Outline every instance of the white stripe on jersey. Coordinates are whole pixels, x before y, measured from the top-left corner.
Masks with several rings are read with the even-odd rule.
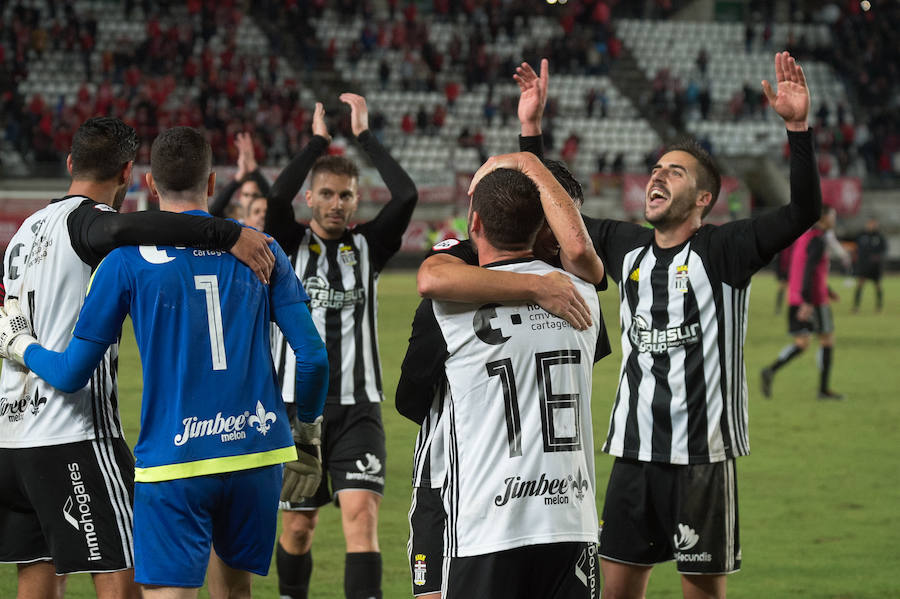
[[[327,244],[307,229],[292,260],[295,270],[311,300],[310,304],[311,312],[317,330],[325,342],[330,364],[329,388],[326,403],[347,405],[383,401],[380,361],[377,352],[377,273],[373,272],[369,244],[365,236],[360,234],[351,234],[341,241],[336,256],[329,257],[326,252]],[[286,402],[293,402],[295,395],[295,356],[279,329],[273,325],[271,337],[273,357],[282,387],[282,394]]]
[[[15,234],[6,250],[4,280],[8,298],[17,298],[39,341],[45,348],[60,352],[65,350],[70,341],[91,275],[91,268],[80,259],[73,248],[68,229],[68,216],[88,198],[78,196],[52,203],[29,217]],[[5,361],[0,378],[0,447],[11,448],[46,446],[109,437],[119,437],[123,434],[113,404],[115,392],[114,363],[118,347],[113,344],[86,387],[71,394],[62,393],[12,361]]]
[[[417,435],[414,455],[413,476],[412,483],[414,487],[423,486],[423,477],[427,474],[428,478],[427,483],[431,488],[440,488],[443,484],[446,474],[446,465],[445,430],[446,420],[441,417],[443,412],[444,398],[449,393],[449,389],[445,381],[436,391],[434,399]]]
[[[610,430],[603,450],[615,456],[680,464],[720,461],[749,453],[747,426],[747,389],[742,345],[746,336],[749,287],[740,289],[710,278],[701,256],[688,243],[664,263],[647,245],[632,249],[623,257],[622,280],[619,287],[622,360],[618,390],[610,418]],[[666,394],[670,394],[667,417],[662,421],[653,410],[656,397],[665,402]],[[647,335],[665,349],[644,349],[631,337]],[[701,407],[706,426],[690,422],[691,418],[699,419]],[[698,326],[696,336],[688,334],[683,327]],[[663,266],[665,270],[664,280],[653,270]],[[666,323],[661,323],[661,309],[665,310]],[[655,325],[651,309],[655,305],[657,318]],[[694,341],[682,342],[681,334]]]
[[[577,331],[536,305],[521,303],[474,305],[433,301],[434,314],[446,342],[449,356],[445,365],[449,388],[442,417],[448,462],[446,482],[442,494],[447,515],[444,549],[451,558],[477,555],[534,544],[565,542],[597,542],[597,522],[590,409],[592,366],[599,326],[599,305],[594,288],[578,279],[571,277],[590,308],[594,324],[588,331]],[[556,270],[539,261],[507,263],[490,268],[541,275]]]

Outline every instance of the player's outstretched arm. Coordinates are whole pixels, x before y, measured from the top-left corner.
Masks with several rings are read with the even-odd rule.
[[[391,195],[391,200],[382,208],[374,219],[365,224],[361,230],[365,231],[374,253],[376,271],[380,270],[391,256],[399,250],[403,234],[407,228],[418,199],[418,193],[414,182],[402,167],[381,144],[368,128],[368,111],[365,97],[356,94],[346,93],[340,95],[340,100],[351,107],[351,128],[362,148],[370,158],[380,175]]]
[[[763,90],[772,108],[784,120],[790,147],[790,177],[791,199],[789,204],[763,215],[754,221],[754,229],[761,256],[773,256],[791,243],[820,218],[822,206],[822,198],[811,133],[808,126],[810,94],[802,68],[787,51],[775,54],[776,92],[768,81],[762,81]]]
[[[557,272],[540,275],[489,270],[466,264],[461,259],[445,254],[436,254],[427,258],[420,267],[417,276],[417,287],[420,295],[427,298],[461,302],[526,301],[536,303],[549,312],[565,320],[576,329],[583,330],[591,326],[592,322],[589,309],[584,299],[567,275]]]
[[[534,181],[538,188],[546,219],[560,246],[560,255],[564,269],[593,284],[598,284],[603,280],[604,274],[603,264],[595,250],[581,216],[574,202],[552,174],[535,155],[528,151],[491,157],[475,174],[469,188],[470,196],[482,177],[499,168],[507,168],[521,171]]]
[[[299,191],[315,161],[325,153],[332,139],[328,131],[325,119],[325,111],[322,103],[318,102],[315,107],[312,124],[313,137],[309,142],[289,163],[282,171],[271,187],[265,221],[264,230],[273,236],[282,248],[290,255],[298,247],[306,228],[296,222],[292,206],[292,201]]]

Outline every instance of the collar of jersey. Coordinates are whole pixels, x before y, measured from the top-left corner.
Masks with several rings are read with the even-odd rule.
[[[487,264],[481,265],[484,268],[504,265],[530,262],[539,260],[533,256],[528,257],[516,258],[492,262]]]

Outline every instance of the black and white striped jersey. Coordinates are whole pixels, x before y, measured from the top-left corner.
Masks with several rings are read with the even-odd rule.
[[[377,279],[384,262],[379,260],[372,247],[367,226],[362,225],[346,232],[340,240],[323,240],[307,228],[291,259],[296,273],[310,298],[309,306],[317,329],[325,342],[330,367],[327,403],[343,405],[383,401],[383,396],[377,339]],[[293,403],[295,394],[295,355],[278,328],[272,327],[272,344],[277,372],[285,401]]]
[[[641,460],[681,464],[716,462],[749,453],[747,418],[748,395],[743,354],[751,275],[771,258],[759,254],[750,221],[740,221],[719,227],[704,225],[685,243],[665,250],[655,245],[653,231],[637,225],[605,220],[586,219],[608,273],[619,284],[622,367],[604,451],[613,455]]]
[[[581,332],[533,304],[509,302],[480,305],[433,301],[431,318],[426,318],[427,303],[420,304],[404,366],[407,382],[398,387],[397,402],[401,413],[423,423],[421,438],[442,445],[445,473],[435,473],[436,451],[431,447],[430,461],[421,461],[420,481],[437,487],[438,478],[444,479],[442,494],[447,515],[445,547],[449,557],[476,555],[532,544],[562,542],[595,542],[597,525],[590,402],[592,371],[599,329],[599,304],[592,285],[571,277],[590,308],[594,326]],[[535,259],[500,262],[486,267],[533,274],[545,274],[554,268]],[[434,435],[431,419],[438,408],[443,409]],[[418,444],[417,456],[430,449]],[[435,373],[443,370],[443,380]]]
[[[377,279],[388,260],[398,251],[418,198],[415,185],[408,175],[368,130],[359,134],[358,141],[379,172],[391,194],[391,199],[372,220],[346,230],[339,240],[322,240],[307,225],[296,222],[292,204],[315,160],[327,150],[328,141],[318,135],[288,164],[271,187],[266,218],[265,231],[274,237],[291,259],[296,272],[311,299],[310,307],[315,324],[326,345],[330,370],[329,387],[326,403],[348,405],[383,401],[382,383],[377,340]],[[280,331],[273,326],[272,337],[273,355],[285,402],[294,402],[294,355]]]
[[[89,199],[77,195],[53,203],[28,217],[13,237],[6,251],[4,281],[8,298],[17,298],[39,341],[46,348],[61,352],[66,349],[79,314],[93,268],[80,258],[68,226],[69,216]],[[122,433],[117,404],[116,378],[118,347],[114,343],[106,353],[87,386],[71,394],[58,391],[31,372],[11,360],[5,361],[0,378],[0,448],[18,448],[54,445],[94,439],[120,437]],[[112,211],[107,205],[95,204],[94,209]]]
[[[656,246],[653,231],[635,224],[584,217],[586,226],[609,275],[619,284],[621,340],[623,361],[604,451],[616,456],[676,464],[717,462],[749,453],[748,418],[748,395],[743,350],[745,340],[751,276],[817,221],[821,212],[821,194],[811,132],[789,132],[791,203],[752,219],[736,220],[721,226],[703,225],[681,245],[664,249]]]

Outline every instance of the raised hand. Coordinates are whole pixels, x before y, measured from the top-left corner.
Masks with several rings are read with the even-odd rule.
[[[323,137],[330,143],[332,138],[328,131],[325,121],[325,112],[324,105],[320,102],[316,102],[312,123],[312,130],[313,134]]]
[[[762,86],[769,103],[780,117],[784,120],[787,129],[793,131],[808,131],[808,117],[810,106],[810,94],[802,68],[787,51],[775,54],[775,68],[777,87],[777,94],[766,79],[762,81]]]
[[[516,72],[513,76],[520,89],[520,95],[518,107],[518,117],[521,124],[523,136],[539,135],[541,131],[541,121],[547,98],[549,78],[549,63],[547,59],[541,59],[540,76],[536,74],[532,67],[526,62],[517,67]]]
[[[358,137],[361,133],[369,128],[368,121],[368,113],[366,101],[364,97],[357,94],[349,93],[344,93],[339,96],[339,100],[349,105],[351,109],[351,128],[354,135]]]
[[[256,170],[257,166],[252,137],[250,133],[242,132],[236,133],[235,144],[238,151],[238,158],[237,163],[238,169],[235,175],[235,180],[242,180],[250,173]]]

